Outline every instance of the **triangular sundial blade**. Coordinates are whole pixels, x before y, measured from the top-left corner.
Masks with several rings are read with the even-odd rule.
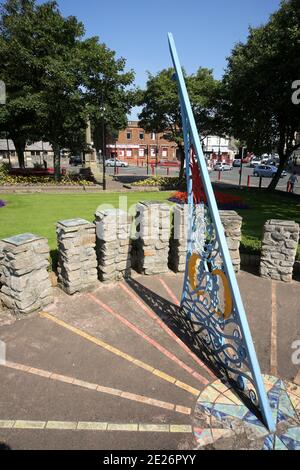
[[[265,390],[260,369],[239,288],[236,278],[214,194],[189,98],[182,70],[172,34],[168,33],[169,45],[179,92],[185,148],[187,187],[189,207],[189,226],[187,264],[182,301],[182,310],[187,309],[186,313],[190,315],[191,303],[195,304],[191,315],[202,325],[198,338],[205,354],[227,377],[239,392],[243,394],[251,407],[255,408],[270,431],[274,432],[275,426],[270,407]],[[198,186],[201,178],[207,203],[201,203],[197,198]],[[201,287],[197,293],[197,282]]]

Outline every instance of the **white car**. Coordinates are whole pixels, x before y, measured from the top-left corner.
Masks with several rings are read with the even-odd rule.
[[[262,163],[260,158],[256,157],[253,157],[250,163],[250,167],[253,168],[254,168]]]
[[[214,166],[214,170],[217,171],[228,171],[232,170],[232,165],[227,163],[218,163]]]
[[[116,159],[108,159],[110,160],[106,160],[106,166],[109,167],[127,167],[130,165],[127,162]]]

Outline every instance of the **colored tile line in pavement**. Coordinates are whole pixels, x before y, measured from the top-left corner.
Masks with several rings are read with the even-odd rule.
[[[84,388],[117,397],[144,404],[166,409],[187,415],[191,414],[191,409],[183,406],[168,402],[158,400],[142,395],[135,394],[112,388],[76,379],[77,378],[61,375],[53,372],[35,368],[22,364],[6,361],[2,366],[44,378]]]
[[[272,309],[271,318],[271,345],[270,366],[271,374],[276,376],[277,374],[277,291],[276,287],[277,287],[276,283],[272,280],[271,287],[272,292],[271,296],[272,300],[271,305],[272,306],[271,311]]]
[[[101,432],[105,431],[130,432],[173,433],[177,433],[192,434],[192,427],[189,425],[165,424],[160,424],[126,423],[91,422],[81,421],[43,421],[21,420],[0,420],[0,429],[33,430],[55,430],[60,431],[64,430],[79,431],[96,431]]]
[[[104,310],[137,334],[144,340],[152,346],[158,350],[169,359],[171,360],[188,373],[203,384],[206,385],[209,383],[207,379],[199,374],[198,373],[196,378],[194,375],[195,371],[176,356],[169,351],[156,341],[147,335],[140,329],[130,322],[124,317],[116,312],[110,307],[99,299],[93,294],[87,294],[87,297],[95,303],[96,303]],[[199,390],[198,393],[194,393],[199,395]]]
[[[178,387],[195,396],[199,396],[200,391],[178,380],[174,377],[169,375],[138,359],[122,351],[99,339],[94,337],[83,331],[61,320],[60,320],[45,312],[40,314],[40,316],[47,319],[68,330],[93,343],[112,353],[121,358],[149,372],[163,380],[173,384]]]
[[[199,365],[213,378],[216,378],[212,372],[188,347],[180,338],[178,338],[174,332],[150,309],[123,283],[119,283],[120,287],[143,309],[145,313],[159,325],[179,346]],[[205,386],[210,382],[195,371],[192,375],[200,381],[204,381]]]
[[[177,306],[181,305],[175,294],[172,290],[162,278],[158,278],[158,279],[160,283],[166,291],[171,299],[172,299],[172,302]]]

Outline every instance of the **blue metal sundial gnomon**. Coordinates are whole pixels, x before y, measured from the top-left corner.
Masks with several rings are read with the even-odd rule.
[[[169,43],[179,94],[185,147],[186,171],[189,210],[188,249],[186,271],[181,306],[182,310],[193,326],[196,340],[200,346],[202,353],[209,363],[227,378],[258,412],[262,420],[270,431],[275,431],[275,426],[263,382],[246,315],[237,282],[225,236],[204,156],[199,136],[172,34],[168,33]],[[197,176],[201,178],[207,201],[207,205],[199,201],[195,202],[195,167]]]

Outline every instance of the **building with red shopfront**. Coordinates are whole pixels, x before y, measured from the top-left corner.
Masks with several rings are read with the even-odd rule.
[[[129,121],[127,128],[119,132],[118,139],[114,142],[110,141],[107,146],[107,157],[111,158],[115,157],[130,164],[143,166],[148,164],[165,163],[178,163],[177,156],[177,146],[174,142],[170,142],[164,138],[162,133],[149,133],[139,126],[139,121]]]

